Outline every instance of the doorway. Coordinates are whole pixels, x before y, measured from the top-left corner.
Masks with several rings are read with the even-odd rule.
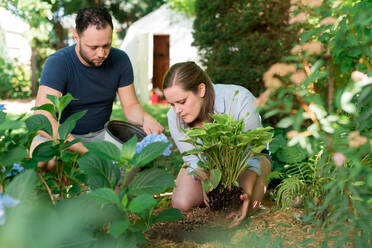
[[[163,78],[164,75],[169,68],[169,64],[170,60],[169,55],[169,35],[154,35],[153,39],[154,43],[153,56],[153,75],[152,79],[153,89],[157,89],[155,88],[161,89]]]

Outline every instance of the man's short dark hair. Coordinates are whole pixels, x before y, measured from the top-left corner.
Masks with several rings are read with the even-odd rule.
[[[77,14],[76,21],[75,19],[76,27],[76,32],[79,34],[83,33],[90,25],[94,25],[97,29],[101,29],[106,27],[107,24],[111,26],[112,30],[113,28],[112,18],[111,16],[106,8],[96,7],[85,7],[87,8],[80,9]]]

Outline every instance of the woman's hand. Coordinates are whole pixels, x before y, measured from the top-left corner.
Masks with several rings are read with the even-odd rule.
[[[243,202],[241,207],[238,211],[234,211],[227,216],[227,219],[234,218],[229,226],[231,228],[236,226],[240,224],[242,220],[244,220],[247,214],[250,200],[248,194],[245,193],[245,194],[240,195],[240,200],[244,201]]]
[[[203,189],[203,201],[205,205],[209,208],[210,208],[209,201],[209,199],[206,192],[205,193]]]

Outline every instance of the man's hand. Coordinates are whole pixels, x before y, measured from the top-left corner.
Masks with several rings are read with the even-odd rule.
[[[237,211],[232,212],[232,213],[227,216],[227,219],[234,218],[229,226],[231,228],[236,226],[240,224],[242,220],[244,220],[247,214],[249,205],[249,197],[247,193],[240,195],[240,200],[244,201],[243,202],[241,208]]]
[[[147,135],[148,135],[152,133],[160,134],[164,132],[164,127],[155,119],[150,115],[146,113],[144,115],[143,125],[143,129]]]

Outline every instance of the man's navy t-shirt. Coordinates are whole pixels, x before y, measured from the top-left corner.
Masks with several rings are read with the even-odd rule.
[[[118,88],[130,85],[133,81],[133,70],[129,58],[125,52],[116,48],[112,48],[106,60],[98,67],[89,67],[82,64],[77,56],[75,49],[75,45],[60,49],[60,50],[48,57],[41,76],[40,84],[47,86],[59,91],[64,95],[68,93],[79,100],[73,100],[65,109],[62,114],[62,122],[67,119],[70,115],[84,110],[89,110],[77,123],[75,129],[71,132],[74,134],[85,134],[103,129],[105,124],[109,119],[112,111],[112,107],[116,94]]]

